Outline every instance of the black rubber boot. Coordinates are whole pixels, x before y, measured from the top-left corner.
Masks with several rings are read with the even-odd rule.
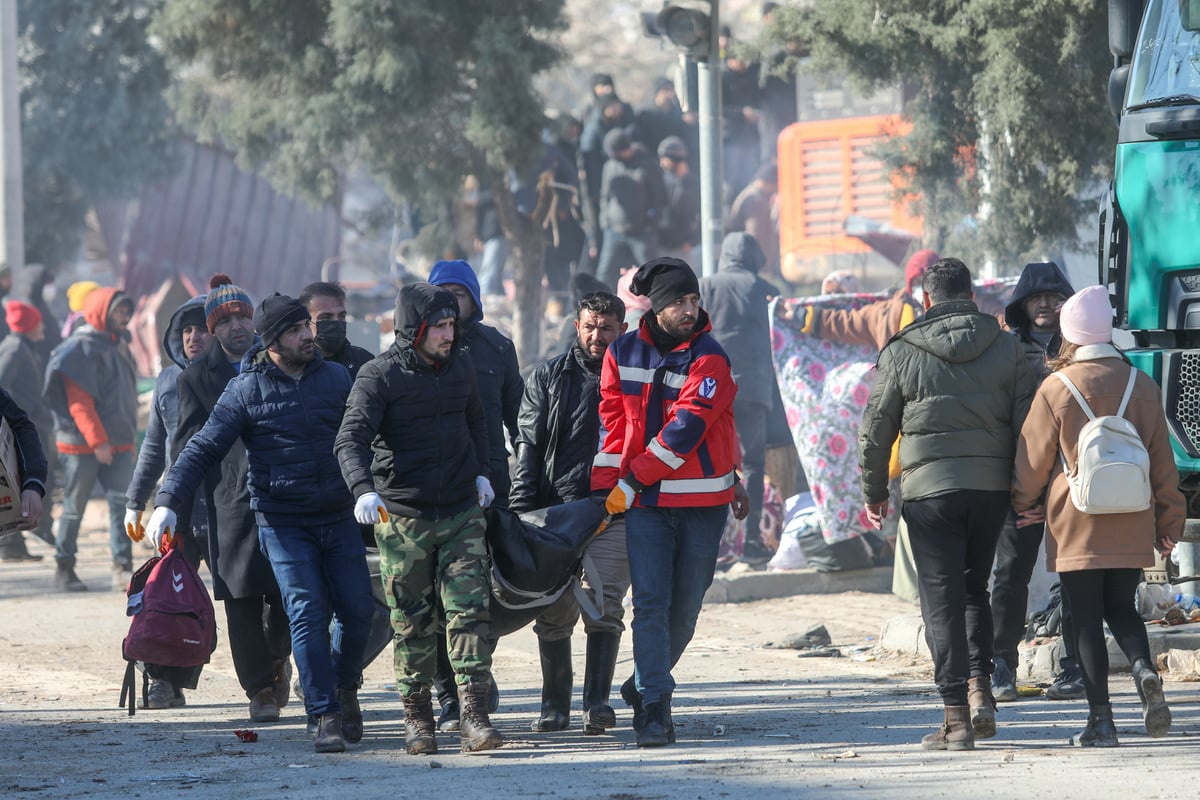
[[[590,633],[587,637],[587,647],[583,691],[583,730],[586,735],[598,735],[616,726],[616,715],[609,701],[621,635],[617,633]]]
[[[564,731],[569,725],[569,717],[573,685],[573,676],[571,658],[571,640],[568,638],[555,641],[539,640],[539,650],[543,684],[542,693],[541,712],[539,718],[532,723],[532,730],[539,732]]]
[[[637,734],[637,747],[660,747],[675,742],[674,727],[670,707],[671,699],[670,695],[666,695],[659,701],[646,704],[644,708],[645,714],[645,720],[641,729]]]
[[[1142,702],[1145,728],[1148,735],[1155,738],[1166,737],[1171,725],[1172,715],[1163,695],[1161,679],[1156,671],[1146,659],[1140,658],[1133,661],[1132,672],[1136,688]]]
[[[1084,731],[1080,734],[1078,742],[1080,747],[1114,747],[1118,745],[1117,733],[1112,713],[1111,705],[1090,705],[1088,721]]]

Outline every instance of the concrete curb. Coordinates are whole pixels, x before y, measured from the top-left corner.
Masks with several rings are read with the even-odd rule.
[[[704,597],[704,603],[736,603],[806,594],[820,594],[856,591],[875,593],[891,593],[893,567],[887,566],[840,572],[820,572],[814,569],[809,569],[718,574]]]

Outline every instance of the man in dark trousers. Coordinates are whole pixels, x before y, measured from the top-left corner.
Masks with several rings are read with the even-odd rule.
[[[124,530],[124,493],[132,475],[137,427],[137,398],[135,368],[126,343],[128,325],[133,311],[133,301],[117,288],[105,287],[94,290],[83,303],[85,323],[52,351],[45,375],[45,397],[54,415],[56,447],[64,467],[64,499],[56,537],[56,587],[70,592],[87,589],[75,574],[77,542],[86,504],[97,481],[103,486],[108,506],[113,585],[124,587],[132,573],[132,548]],[[41,313],[45,325],[48,313]]]
[[[470,358],[475,370],[488,433],[489,475],[495,494],[494,505],[505,508],[508,504],[510,485],[508,459],[509,441],[514,440],[518,432],[517,417],[524,388],[513,343],[496,329],[481,322],[484,315],[477,276],[469,263],[460,260],[435,262],[430,274],[430,283],[445,289],[455,298],[458,310],[458,337],[456,346]],[[438,728],[449,731],[458,729],[459,706],[452,679],[453,674],[442,637],[435,685],[442,711]],[[487,710],[495,711],[499,698],[493,694]]]
[[[738,476],[732,404],[739,389],[732,378],[728,356],[711,333],[708,315],[701,307],[698,280],[688,264],[677,259],[659,258],[642,265],[632,279],[633,294],[650,298],[652,309],[643,316],[638,330],[619,337],[605,354],[600,391],[601,449],[593,462],[592,489],[613,486],[605,503],[609,514],[626,514],[627,549],[633,593],[633,635],[635,674],[621,687],[622,698],[633,708],[638,747],[662,747],[676,740],[670,705],[675,684],[671,671],[692,639],[703,598],[714,576],[719,548],[729,508],[738,520],[747,516],[747,496]]]
[[[437,668],[438,641],[449,641],[449,657],[461,709],[461,739],[464,752],[487,750],[503,745],[503,737],[492,727],[487,710],[492,658],[489,644],[490,590],[483,510],[495,498],[489,481],[488,436],[476,375],[469,356],[456,343],[458,304],[450,292],[427,283],[413,283],[401,288],[395,311],[396,340],[388,350],[362,368],[350,394],[335,447],[345,481],[357,499],[354,514],[359,523],[374,524],[393,623],[396,679],[404,706],[406,751],[412,755],[437,753],[430,688]],[[439,602],[445,618],[445,634],[439,634]]]
[[[270,563],[260,549],[258,531],[247,487],[248,464],[244,445],[237,441],[217,466],[207,471],[203,486],[208,514],[208,550],[215,599],[225,602],[227,635],[238,680],[250,701],[249,716],[256,722],[276,721],[291,695],[288,668],[291,645],[287,616]],[[205,304],[206,326],[216,341],[205,354],[182,371],[177,382],[179,409],[178,428],[170,450],[173,463],[190,440],[204,425],[229,382],[241,372],[243,355],[254,345],[253,308],[249,296],[224,274],[214,275]],[[185,532],[194,527],[184,513],[177,528]]]
[[[43,375],[45,367],[36,345],[44,338],[44,322],[40,313],[33,305],[9,299],[5,304],[5,320],[11,332],[0,342],[0,386],[7,390],[18,407],[26,412],[36,429],[44,460],[53,446],[53,418],[42,397],[42,385],[39,376]],[[22,533],[15,531],[8,534],[0,534],[0,561],[9,562],[41,561],[43,556],[29,553]],[[37,536],[53,545],[51,515],[48,508],[36,526]],[[41,490],[46,492],[49,469],[41,479]]]
[[[171,466],[170,454],[178,426],[178,377],[191,362],[203,357],[213,342],[207,327],[204,308],[206,297],[202,295],[189,299],[173,312],[162,340],[163,353],[173,362],[161,370],[156,381],[146,430],[126,497],[125,527],[128,538],[141,542],[145,534],[143,518],[146,507],[160,479]],[[162,709],[182,707],[187,703],[182,689],[196,687],[202,667],[179,668],[145,664],[151,680],[146,699],[147,709]],[[196,567],[207,553],[207,512],[202,492],[196,494],[190,519],[193,525],[200,524],[184,541],[184,554]]]
[[[997,544],[991,607],[995,625],[995,650],[992,688],[996,702],[1013,702],[1018,696],[1014,674],[1018,664],[1018,645],[1025,631],[1027,619],[1028,589],[1045,531],[1045,522],[1017,528],[1015,513],[1011,509]],[[1059,313],[1063,304],[1075,292],[1068,279],[1055,262],[1033,262],[1025,265],[1005,311],[1005,322],[1019,340],[1030,366],[1041,382],[1051,373],[1050,363],[1058,354],[1062,341],[1059,325]],[[1045,694],[1050,699],[1061,700],[1081,699],[1085,694],[1082,673],[1072,648],[1071,614],[1064,603],[1061,608],[1063,654],[1060,660],[1060,672]]]
[[[313,342],[309,313],[299,300],[277,293],[264,300],[254,312],[253,323],[261,342],[244,355],[241,372],[228,383],[203,428],[191,438],[166,478],[146,532],[159,547],[165,532],[175,529],[178,510],[184,507],[207,473],[223,459],[236,440],[242,439],[248,456],[251,503],[258,525],[259,544],[269,560],[285,603],[309,721],[315,728],[314,748],[318,753],[344,752],[346,742],[357,743],[362,738],[362,717],[357,698],[361,666],[374,606],[362,539],[353,515],[353,499],[343,481],[333,447],[352,382],[345,367],[323,359]],[[342,623],[340,651],[335,658],[328,630],[334,612]]]
[[[981,313],[975,304],[970,272],[960,259],[942,258],[927,269],[923,277],[924,318],[901,330],[880,353],[876,377],[859,431],[859,449],[867,519],[878,529],[888,512],[889,463],[893,443],[900,434],[902,511],[915,559],[925,635],[934,661],[935,681],[944,704],[944,723],[921,741],[928,750],[972,750],[976,739],[995,735],[995,718],[973,720],[969,707],[991,707],[993,627],[989,603],[988,580],[1001,527],[1008,512],[1017,438],[1037,385],[1016,338],[1005,335],[994,317]]]
[[[750,510],[745,522],[746,532],[742,560],[749,564],[763,564],[771,558],[773,552],[762,542],[760,524],[763,502],[767,423],[772,407],[776,379],[772,358],[768,302],[778,291],[757,274],[766,260],[755,239],[747,233],[730,233],[723,241],[717,273],[701,280],[701,296],[712,323],[712,334],[728,354],[738,393],[732,406],[741,449],[742,479],[749,497]]]
[[[614,295],[600,291],[583,297],[578,303],[575,322],[576,338],[569,350],[537,366],[527,380],[521,408],[513,486],[510,508],[519,513],[588,498],[592,495],[590,475],[601,432],[598,412],[600,372],[609,344],[626,331],[624,303]],[[618,517],[587,548],[599,576],[583,576],[587,587],[598,577],[603,589],[603,612],[600,619],[585,619],[587,639],[583,694],[585,733],[598,734],[615,726],[615,714],[608,704],[619,643],[624,629],[622,602],[630,582],[623,518]],[[543,684],[541,714],[532,727],[539,732],[567,729],[572,692],[571,634],[580,615],[575,595],[568,592],[538,616],[534,629],[538,637]]]
[[[314,342],[325,360],[341,364],[347,368],[353,381],[359,368],[375,356],[372,352],[350,342],[347,335],[346,291],[339,283],[320,281],[305,286],[297,299],[308,311],[311,317]]]

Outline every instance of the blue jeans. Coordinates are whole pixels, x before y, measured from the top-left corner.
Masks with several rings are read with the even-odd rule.
[[[632,629],[636,685],[647,704],[659,701],[673,692],[675,685],[671,672],[692,638],[704,595],[712,582],[728,509],[726,505],[696,508],[633,507],[625,515],[629,565],[633,596]]]
[[[290,622],[293,655],[299,672],[307,713],[312,716],[340,712],[336,689],[357,689],[361,676],[362,662],[374,608],[364,546],[358,524],[351,517],[333,524],[302,527],[284,527],[258,526],[260,547],[271,563]],[[335,659],[328,630],[333,613],[341,622],[340,650]]]
[[[480,268],[478,275],[481,296],[504,295],[503,281],[504,272],[509,252],[507,239],[502,235],[486,241],[481,255]]]
[[[98,478],[103,488],[108,503],[110,548],[113,562],[132,568],[132,546],[124,531],[125,493],[132,478],[134,463],[133,451],[113,452],[112,463],[103,465],[92,454],[59,454],[64,466],[64,497],[56,538],[56,561],[62,567],[75,568],[78,536],[85,508]],[[50,512],[47,503],[46,516]]]

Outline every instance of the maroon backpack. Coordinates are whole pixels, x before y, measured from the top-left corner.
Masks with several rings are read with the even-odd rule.
[[[175,536],[167,555],[152,557],[134,573],[127,589],[127,615],[134,617],[121,647],[127,666],[120,701],[121,708],[129,703],[129,715],[134,715],[135,665],[139,662],[169,667],[196,667],[207,663],[217,644],[214,607],[200,575],[184,555],[182,548],[183,537]],[[144,673],[143,700],[148,693],[149,675]]]

